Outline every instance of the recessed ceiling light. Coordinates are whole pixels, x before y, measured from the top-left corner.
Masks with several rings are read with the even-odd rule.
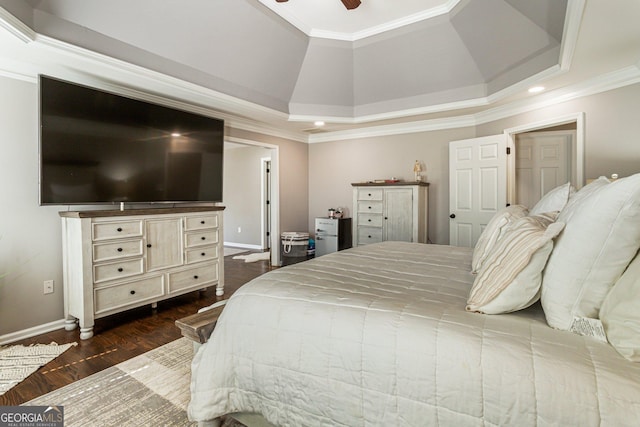
[[[325,124],[325,122],[323,121],[315,121],[314,124],[316,126],[321,127],[319,126],[324,126]]]
[[[177,132],[174,132],[170,135],[173,137],[180,137],[181,135],[181,134]]]
[[[528,89],[529,94],[530,93],[537,93],[541,92],[545,90],[545,87],[541,86],[535,86]]]

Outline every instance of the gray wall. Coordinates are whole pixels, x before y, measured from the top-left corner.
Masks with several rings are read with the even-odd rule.
[[[95,208],[86,206],[59,206],[45,207],[39,206],[38,172],[38,84],[0,76],[0,128],[3,132],[0,143],[0,339],[9,334],[63,319],[61,223],[58,212],[64,210]],[[280,174],[280,188],[281,208],[280,225],[283,230],[293,230],[306,228],[308,216],[308,145],[303,143],[227,128],[226,135],[278,146],[283,170]],[[53,279],[55,283],[53,294],[43,295],[43,281]]]
[[[351,182],[395,176],[399,178],[411,179],[413,162],[420,159],[427,168],[426,178],[430,184],[429,236],[432,243],[449,244],[449,224],[448,145],[450,141],[503,133],[505,129],[520,126],[574,113],[585,112],[585,177],[590,178],[617,173],[621,177],[640,172],[640,83],[564,103],[470,128],[427,132],[403,135],[357,139],[310,145],[309,164],[309,228],[313,228],[313,217],[326,215],[326,208],[340,206],[352,209]]]

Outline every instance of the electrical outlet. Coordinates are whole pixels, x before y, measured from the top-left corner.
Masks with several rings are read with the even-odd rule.
[[[50,294],[54,292],[54,280],[48,280],[44,281],[44,294]]]
[[[238,233],[241,233],[242,232],[241,227],[238,227],[237,230]]]

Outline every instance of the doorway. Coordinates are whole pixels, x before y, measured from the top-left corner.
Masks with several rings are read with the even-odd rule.
[[[274,242],[274,236],[279,236],[279,207],[278,172],[279,146],[233,137],[225,137],[225,143],[228,148],[225,152],[224,204],[226,208],[224,214],[224,237],[225,245],[253,250],[270,250],[271,265],[276,266],[280,264],[280,253],[269,249],[277,247],[278,242]]]

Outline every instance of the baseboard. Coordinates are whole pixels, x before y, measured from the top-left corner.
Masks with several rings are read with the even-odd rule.
[[[261,245],[257,245],[247,244],[228,242],[224,242],[224,246],[239,248],[246,249],[258,250],[262,250],[262,249]]]
[[[60,320],[33,327],[19,331],[3,335],[0,336],[0,345],[4,345],[42,334],[65,328],[65,319]]]

